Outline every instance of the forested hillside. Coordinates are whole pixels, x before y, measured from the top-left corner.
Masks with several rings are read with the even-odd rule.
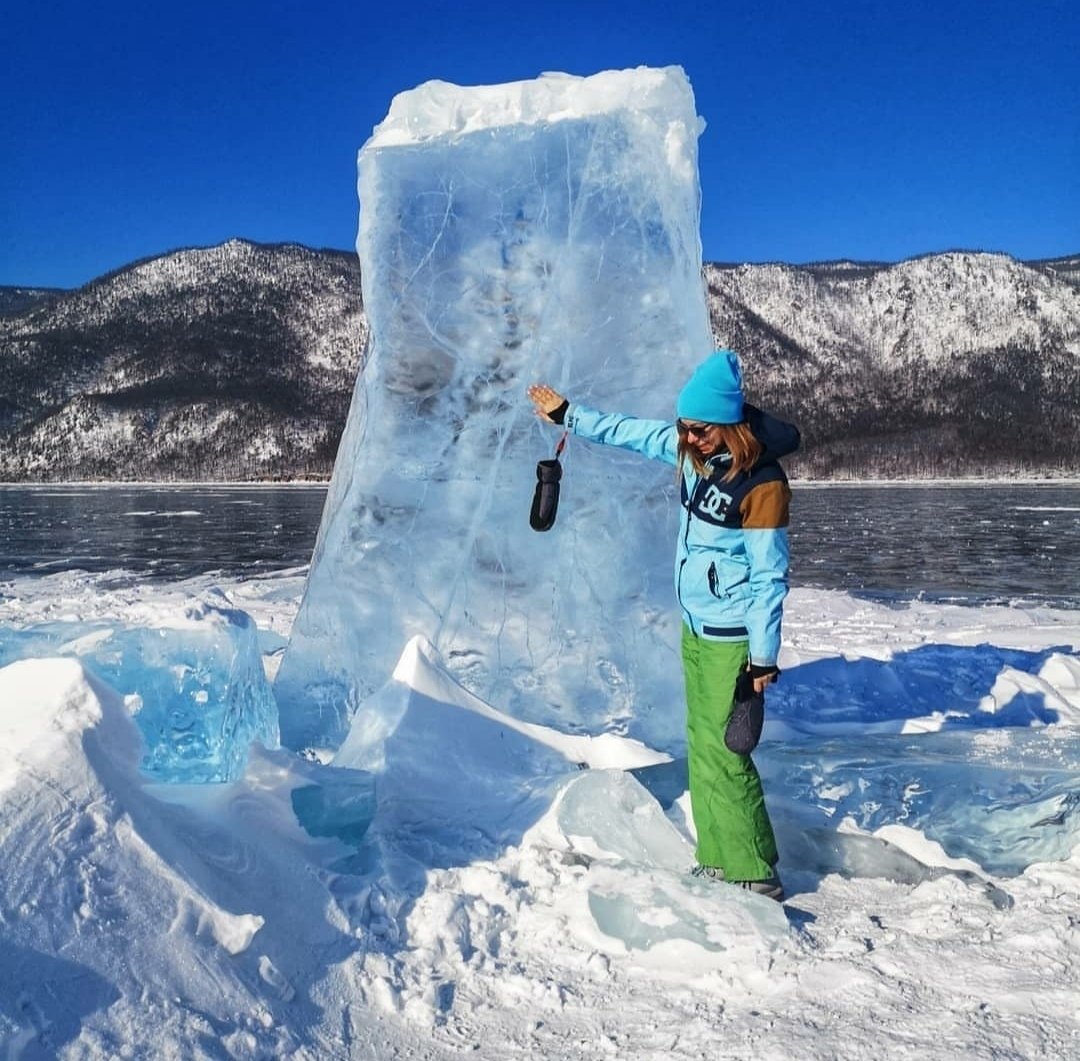
[[[243,480],[329,477],[367,338],[357,259],[352,253],[233,241],[217,247],[176,252],[126,267],[74,291],[0,288],[0,480]],[[1024,263],[999,254],[958,253],[927,256],[897,264],[836,262],[813,265],[705,265],[704,276],[716,343],[740,350],[751,397],[798,422],[804,432],[804,451],[790,462],[795,475],[836,478],[1080,474],[1080,257]]]

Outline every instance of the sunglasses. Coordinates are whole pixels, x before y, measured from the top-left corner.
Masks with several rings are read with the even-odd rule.
[[[684,435],[688,437],[695,437],[700,439],[706,437],[715,425],[710,423],[699,423],[687,422],[680,419],[675,422],[679,435]]]

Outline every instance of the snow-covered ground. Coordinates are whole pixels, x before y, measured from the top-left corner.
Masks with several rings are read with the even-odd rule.
[[[660,1057],[684,1058],[1065,1057],[1080,1056],[1080,611],[876,602],[837,592],[795,590],[788,603],[783,679],[771,694],[766,740],[758,754],[781,845],[786,906],[694,878],[683,764],[626,738],[572,736],[512,719],[462,689],[423,640],[409,643],[376,715],[386,734],[381,761],[372,763],[370,737],[346,743],[331,766],[255,748],[243,779],[229,785],[153,786],[138,775],[138,737],[125,702],[77,658],[16,661],[0,671],[0,1057],[31,1058]],[[103,620],[147,625],[198,598],[243,609],[257,620],[267,669],[274,670],[302,594],[303,571],[246,580],[151,583],[118,573],[94,576],[73,573],[0,582],[0,626]]]

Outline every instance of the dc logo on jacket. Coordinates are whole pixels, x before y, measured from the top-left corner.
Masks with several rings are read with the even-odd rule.
[[[727,492],[711,479],[699,479],[694,486],[692,497],[689,492],[686,475],[682,478],[681,497],[683,505],[691,515],[713,525],[726,526],[739,526],[739,515],[737,507],[732,509],[736,502],[736,495],[745,494],[746,476],[742,475],[743,482],[737,483],[733,492]]]
[[[731,495],[721,490],[714,484],[710,483],[703,497],[701,497],[697,504],[696,514],[711,521],[719,523],[724,522],[733,499]]]

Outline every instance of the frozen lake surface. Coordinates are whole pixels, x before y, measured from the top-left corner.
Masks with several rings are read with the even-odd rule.
[[[872,599],[835,590],[796,588],[788,601],[782,682],[771,691],[765,739],[757,755],[780,843],[787,907],[688,876],[693,847],[684,764],[610,732],[593,737],[524,725],[469,694],[428,648],[410,643],[395,674],[402,714],[388,739],[373,806],[366,773],[345,750],[331,765],[256,747],[242,778],[225,785],[154,785],[139,777],[130,705],[96,670],[88,625],[164,624],[202,598],[254,618],[268,671],[290,632],[304,583],[300,571],[168,580],[73,571],[0,577],[0,630],[72,625],[64,659],[21,659],[0,670],[0,1057],[18,1058],[383,1058],[597,1058],[799,1057],[819,1061],[884,1051],[890,1058],[1075,1057],[1080,1041],[1074,982],[1080,897],[1080,610]]]
[[[822,485],[794,484],[792,585],[980,603],[1026,600],[1080,607],[1077,558],[1080,554],[1080,485]],[[74,486],[0,486],[0,572],[23,573],[81,570],[99,572],[120,568],[161,581],[216,572],[230,576],[282,570],[306,564],[310,559],[326,494],[326,486]]]
[[[760,1058],[761,1045],[823,1061],[893,1031],[890,1057],[1072,1056],[1080,1040],[1072,981],[1055,973],[1076,963],[1075,911],[1080,900],[1080,588],[1080,486],[821,486],[795,485],[794,588],[786,610],[784,678],[771,692],[764,741],[757,756],[781,845],[781,872],[793,899],[784,910],[735,890],[702,889],[686,872],[693,853],[683,756],[662,754],[617,732],[586,736],[519,722],[461,688],[449,665],[421,643],[407,646],[395,675],[402,714],[387,740],[373,798],[370,772],[345,749],[330,765],[256,748],[242,776],[226,785],[152,785],[140,774],[124,685],[111,686],[106,633],[190,626],[193,602],[252,616],[267,674],[274,673],[295,618],[324,501],[325,487],[0,487],[0,651],[10,648],[0,679],[0,1052],[14,1058],[160,1056],[173,1046],[199,1057],[482,1057],[707,1057]],[[48,634],[65,643],[52,659],[18,658],[25,638]],[[141,683],[138,700],[153,710],[152,685]]]

